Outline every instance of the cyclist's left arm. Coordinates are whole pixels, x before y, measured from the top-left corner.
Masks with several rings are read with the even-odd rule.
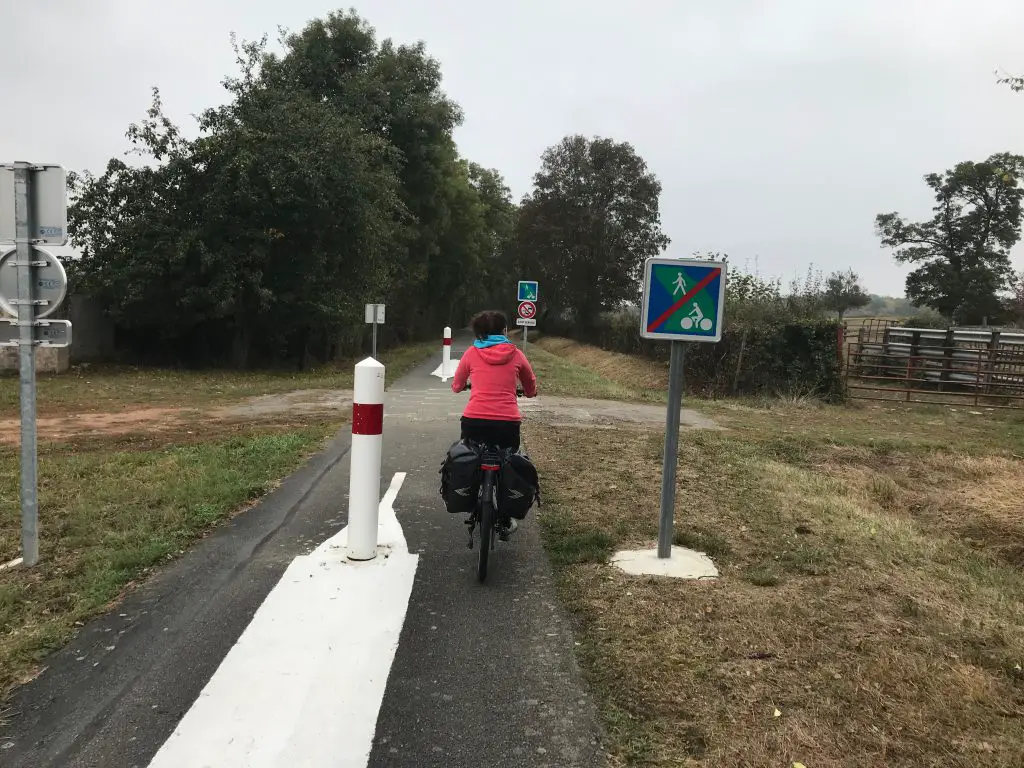
[[[465,390],[470,372],[469,360],[472,347],[464,353],[460,360],[453,378],[451,387],[454,393],[459,393]]]
[[[537,381],[536,376],[527,358],[521,351],[517,350],[517,374],[522,386],[524,394],[527,398],[532,398],[537,396]]]

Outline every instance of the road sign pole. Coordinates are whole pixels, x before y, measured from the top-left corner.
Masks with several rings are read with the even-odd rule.
[[[658,549],[658,558],[663,559],[670,558],[674,532],[674,511],[678,454],[678,443],[684,384],[684,368],[686,348],[686,342],[671,342],[668,399],[661,496],[661,504]]]
[[[376,360],[377,358],[377,315],[376,308],[375,306],[372,328],[372,358]]]
[[[31,164],[19,162],[14,167],[14,198],[17,258],[18,292],[17,314],[20,328],[19,362],[20,370],[21,459],[22,557],[25,567],[35,566],[39,559],[38,536],[37,455],[36,389],[34,321],[35,317],[31,235],[32,226],[30,204]]]

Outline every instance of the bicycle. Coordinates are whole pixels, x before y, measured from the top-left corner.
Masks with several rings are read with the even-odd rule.
[[[486,580],[490,552],[495,550],[497,507],[497,493],[498,481],[507,450],[491,445],[481,445],[481,481],[476,506],[465,523],[468,527],[468,549],[474,549],[474,534],[478,525],[480,529],[480,546],[478,554],[477,573],[478,581],[482,583]],[[523,390],[517,388],[516,395],[518,399],[524,395]],[[466,390],[471,390],[471,383],[467,382]]]

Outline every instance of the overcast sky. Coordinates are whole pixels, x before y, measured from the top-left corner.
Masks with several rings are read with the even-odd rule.
[[[812,262],[825,270],[855,267],[871,291],[902,295],[904,271],[879,246],[872,227],[875,213],[893,210],[924,217],[932,204],[921,176],[1001,151],[1024,152],[1024,98],[996,85],[993,70],[1024,71],[1024,2],[1018,0],[637,0],[364,0],[355,7],[384,36],[404,43],[422,39],[442,65],[446,90],[465,109],[466,119],[455,135],[464,156],[502,171],[517,198],[528,191],[542,151],[570,132],[631,141],[663,183],[662,219],[676,256],[707,249],[729,252],[733,263],[757,265],[762,274],[788,279]],[[0,159],[59,162],[67,168],[101,170],[109,157],[125,151],[125,127],[143,116],[153,84],[161,88],[169,116],[190,127],[190,115],[225,99],[220,80],[234,68],[228,33],[254,39],[281,26],[293,29],[340,6],[316,0],[0,0],[0,21],[6,54],[0,73]]]

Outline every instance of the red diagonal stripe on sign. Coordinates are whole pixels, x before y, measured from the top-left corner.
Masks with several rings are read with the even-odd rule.
[[[712,270],[699,282],[657,319],[648,323],[647,332],[654,332],[656,328],[664,323],[690,299],[710,284],[715,278],[721,274],[721,269],[717,268]]]

